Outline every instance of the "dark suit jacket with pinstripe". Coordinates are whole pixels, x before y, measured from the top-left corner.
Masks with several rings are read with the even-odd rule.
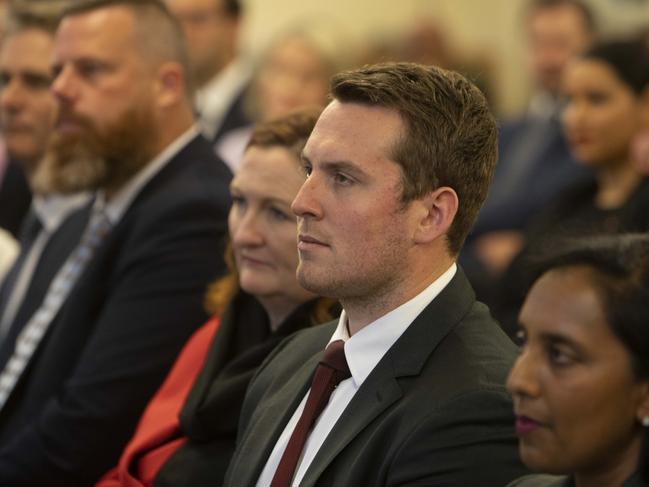
[[[485,306],[477,302],[464,273],[459,270],[451,282],[416,319],[386,354],[362,385],[334,427],[308,469],[300,486],[414,486],[501,487],[526,472],[518,459],[511,402],[503,384],[516,352],[515,347],[491,318]],[[233,487],[254,486],[280,434],[307,390],[320,355],[334,331],[336,322],[300,332],[287,340],[274,351],[251,384],[243,408],[237,448],[226,477],[226,485]]]
[[[209,143],[201,137],[196,137],[183,148],[141,191],[98,249],[63,305],[0,415],[0,486],[89,486],[116,462],[149,398],[158,387],[186,339],[207,317],[202,305],[206,285],[224,270],[223,255],[227,215],[230,203],[228,187],[231,175],[226,166],[216,158]],[[33,311],[40,302],[26,303]]]

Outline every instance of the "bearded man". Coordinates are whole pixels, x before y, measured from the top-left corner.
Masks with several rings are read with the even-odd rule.
[[[41,191],[76,192],[88,189],[96,194],[81,239],[49,282],[40,282],[41,271],[51,265],[43,255],[30,282],[32,300],[14,323],[1,348],[7,353],[0,356],[0,485],[91,485],[118,457],[150,395],[157,389],[186,338],[207,318],[201,306],[205,285],[225,269],[222,258],[229,198],[228,186],[231,175],[224,164],[216,159],[208,142],[200,136],[193,120],[186,54],[180,26],[160,0],[93,0],[72,5],[63,15],[55,37],[52,90],[61,108],[48,151],[33,177],[33,184]]]

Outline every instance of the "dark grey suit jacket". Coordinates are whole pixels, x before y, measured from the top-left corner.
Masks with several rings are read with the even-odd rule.
[[[516,352],[515,347],[491,318],[486,307],[477,301],[463,271],[459,270],[451,282],[416,319],[382,359],[363,384],[328,436],[306,473],[300,486],[462,486],[501,487],[526,471],[518,459],[511,402],[503,384]],[[317,363],[336,326],[332,323],[300,332],[284,341],[262,367],[249,388],[242,414],[237,448],[226,477],[226,486],[247,487],[255,484],[279,436],[308,388]]]
[[[19,232],[22,223],[29,209],[31,198],[31,191],[20,163],[10,158],[3,177],[0,181],[0,227],[5,229],[11,233],[16,237],[19,237]]]
[[[142,189],[121,219],[106,237],[71,291],[5,406],[0,412],[0,486],[89,486],[116,462],[150,396],[156,391],[183,344],[192,332],[208,318],[202,306],[206,285],[224,271],[223,253],[230,199],[228,187],[231,175],[225,164],[216,158],[208,141],[196,136]],[[32,287],[48,276],[39,273],[31,282]],[[39,303],[25,303],[33,310]]]

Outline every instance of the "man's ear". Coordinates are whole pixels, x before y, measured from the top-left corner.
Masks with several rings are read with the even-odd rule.
[[[157,105],[164,108],[175,105],[182,99],[186,97],[186,82],[184,73],[182,68],[178,63],[172,62],[165,62],[159,66],[156,79],[155,90]]]
[[[436,189],[418,200],[421,210],[418,217],[417,227],[415,233],[415,243],[429,243],[442,236],[447,234],[449,229],[453,222],[458,210],[459,204],[459,199],[454,189],[445,186]]]

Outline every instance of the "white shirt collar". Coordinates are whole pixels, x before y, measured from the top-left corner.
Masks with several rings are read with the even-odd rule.
[[[202,132],[211,140],[219,128],[228,109],[250,79],[251,75],[251,70],[248,64],[236,59],[229,64],[200,89],[196,91],[195,104],[200,114],[200,124]]]
[[[345,341],[345,354],[355,386],[358,388],[365,380],[378,363],[391,347],[429,303],[447,286],[457,271],[457,266],[454,262],[442,275],[416,296],[363,328],[353,336],[349,337],[347,326],[347,319],[344,309],[341,314],[338,325],[330,341],[341,340]]]
[[[111,224],[114,225],[119,221],[132,202],[142,189],[156,174],[160,172],[177,153],[195,137],[200,133],[196,125],[192,125],[190,128],[177,138],[149,163],[145,166],[122,187],[113,197],[110,201],[105,202],[105,195],[102,189],[97,194],[97,198],[95,202],[95,207],[103,208]]]
[[[92,197],[92,193],[88,192],[81,192],[68,195],[59,194],[41,195],[34,195],[33,200],[33,209],[44,229],[49,233],[55,231],[69,214],[87,204]]]
[[[528,108],[527,114],[531,117],[549,121],[552,118],[557,116],[561,110],[561,100],[554,96],[550,93],[545,91],[541,91],[532,96]]]

